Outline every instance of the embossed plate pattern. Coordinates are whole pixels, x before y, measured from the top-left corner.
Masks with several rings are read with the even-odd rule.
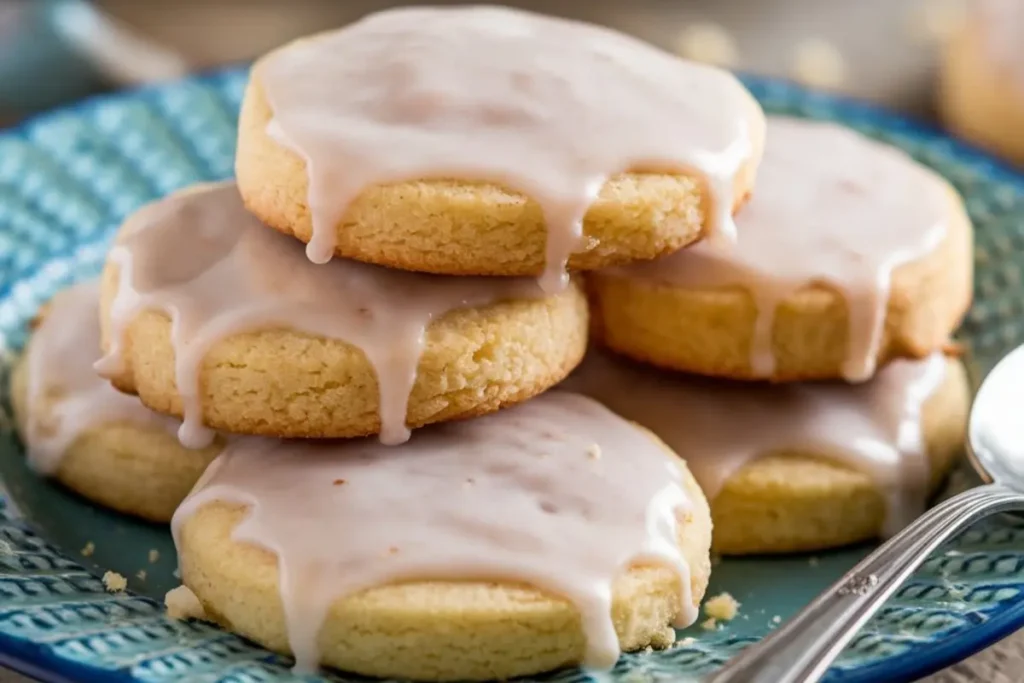
[[[0,662],[48,681],[83,681],[251,683],[289,679],[289,661],[209,625],[171,621],[163,617],[160,596],[175,583],[173,549],[166,529],[133,521],[96,508],[28,473],[14,435],[0,435],[0,472],[9,494],[0,502]],[[111,96],[48,114],[0,137],[0,399],[6,400],[6,373],[26,334],[26,324],[37,308],[60,287],[98,271],[110,236],[121,220],[142,203],[193,182],[228,177],[232,172],[236,115],[245,78],[244,71],[232,70],[134,93]],[[955,661],[1024,625],[1024,521],[1002,517],[976,527],[931,558],[854,641],[827,676],[832,682],[905,681]],[[1020,289],[1024,262],[1024,180],[992,160],[926,128],[860,104],[808,92],[787,83],[750,78],[747,82],[768,111],[837,120],[901,147],[949,178],[962,192],[977,229],[977,301],[962,333],[981,372],[1024,338],[1024,299]],[[696,680],[789,616],[860,558],[868,548],[854,548],[815,557],[725,560],[715,568],[710,591],[728,590],[743,603],[740,617],[719,631],[689,630],[687,644],[665,652],[623,656],[610,678],[623,682]],[[97,577],[107,567],[129,576],[129,593],[108,594]],[[538,678],[553,683],[573,683],[589,679],[583,672],[565,671]],[[355,681],[358,677],[327,673],[320,680]],[[78,550],[91,542],[96,551],[86,559]],[[152,548],[161,556],[154,564],[147,559]]]

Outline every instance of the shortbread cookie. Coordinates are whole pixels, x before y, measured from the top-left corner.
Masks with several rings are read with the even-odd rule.
[[[928,495],[936,489],[961,451],[969,403],[968,381],[961,362],[935,353],[922,360],[895,360],[869,382],[857,385],[824,382],[775,385],[712,380],[659,370],[594,352],[564,386],[596,398],[622,416],[648,427],[685,459],[710,502],[714,528],[713,549],[723,554],[779,553],[825,549],[889,535],[922,513]]]
[[[623,650],[669,646],[676,640],[670,623],[682,627],[693,622],[708,580],[711,525],[706,501],[684,465],[658,439],[584,396],[555,391],[509,410],[474,420],[428,427],[400,447],[385,448],[375,441],[305,442],[241,439],[229,445],[176,514],[173,523],[183,581],[215,621],[274,650],[295,653],[299,671],[310,671],[318,662],[366,675],[418,680],[501,680],[577,664],[609,669]]]
[[[843,378],[854,382],[869,379],[878,365],[900,357],[921,358],[942,347],[967,310],[972,295],[972,229],[960,198],[948,183],[901,152],[831,123],[772,118],[758,193],[738,217],[739,240],[733,249],[704,243],[657,261],[603,271],[592,275],[595,329],[603,343],[620,353],[667,368],[707,375],[744,379],[793,380]]]
[[[1017,0],[973,0],[968,6],[970,10],[965,21],[954,31],[946,47],[941,69],[939,107],[944,122],[953,132],[1018,164],[1024,165],[1024,34],[1024,4]]]
[[[33,333],[29,345],[13,371],[11,393],[16,420],[31,465],[38,473],[53,477],[72,490],[101,505],[154,521],[166,522],[220,449],[219,444],[200,450],[185,450],[174,437],[179,422],[144,408],[137,398],[120,393],[94,372],[93,363],[100,358],[99,291],[98,282],[84,282],[60,293],[50,303]]]
[[[104,275],[102,309],[107,355],[97,367],[120,389],[135,393],[152,409],[184,418],[180,437],[187,446],[204,446],[211,434],[204,426],[229,432],[287,437],[351,437],[380,433],[384,441],[396,444],[408,438],[408,427],[483,414],[536,395],[561,380],[582,359],[587,339],[587,303],[575,283],[560,294],[543,297],[533,279],[448,277],[407,273],[342,259],[320,266],[306,260],[300,243],[269,229],[245,212],[234,184],[217,184],[178,194],[148,206],[128,220],[112,249]]]
[[[565,282],[565,268],[590,269],[666,254],[715,231],[731,236],[731,213],[751,191],[763,141],[764,113],[735,77],[724,71],[687,61],[609,29],[502,8],[470,8],[404,8],[377,13],[341,30],[294,42],[264,57],[254,66],[241,111],[236,174],[246,206],[267,224],[308,243],[307,256],[319,264],[336,255],[408,270],[457,275],[540,275],[548,292]]]

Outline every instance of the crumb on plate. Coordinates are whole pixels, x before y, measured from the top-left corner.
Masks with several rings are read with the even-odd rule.
[[[170,590],[165,596],[165,605],[168,617],[177,620],[197,619],[206,620],[205,610],[196,595],[187,587],[183,585]]]
[[[127,579],[119,573],[107,570],[102,577],[102,581],[107,591],[113,593],[123,592],[127,587]]]
[[[738,614],[740,603],[727,592],[724,592],[708,599],[704,605],[704,611],[708,616],[720,621],[730,621]]]

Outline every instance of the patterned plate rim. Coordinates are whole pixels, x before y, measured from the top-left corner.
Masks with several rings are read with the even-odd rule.
[[[951,137],[935,125],[908,115],[895,113],[872,103],[840,95],[810,91],[789,80],[741,73],[740,78],[756,97],[770,109],[772,101],[784,101],[809,117],[836,119],[830,112],[840,112],[838,120],[847,125],[860,125],[913,135],[945,148],[946,155],[992,180],[1008,184],[1024,195],[1024,173],[976,146]],[[979,613],[981,620],[965,631],[921,645],[874,663],[846,670],[831,670],[827,679],[847,683],[914,680],[962,660],[1002,639],[1024,626],[1024,600],[1004,609],[997,607]],[[0,666],[48,683],[68,683],[102,681],[143,682],[128,670],[114,670],[90,666],[29,639],[0,634]],[[110,103],[125,100],[149,101],[167,90],[189,83],[214,86],[243,75],[249,67],[240,64],[196,74],[181,80],[95,96],[70,105],[36,115],[11,128],[0,130],[0,137],[30,139],[33,130],[56,117],[76,113],[84,114]],[[8,498],[0,496],[0,527],[35,536],[29,523],[20,516]],[[36,270],[0,284],[0,298],[6,297],[16,283],[30,278],[48,262],[43,260]],[[78,566],[74,558],[37,537],[59,559]],[[160,606],[156,600],[129,592],[125,596]],[[79,244],[80,249],[105,241],[105,237]],[[266,652],[268,658],[277,658],[272,653]]]

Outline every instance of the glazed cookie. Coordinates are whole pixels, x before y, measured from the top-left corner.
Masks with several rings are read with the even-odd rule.
[[[93,371],[93,364],[100,356],[99,283],[89,281],[57,294],[45,311],[12,375],[11,395],[18,429],[25,444],[30,465],[41,474],[54,477],[64,485],[98,504],[160,523],[167,521],[220,449],[219,444],[200,450],[187,450],[180,445],[174,435],[179,422],[147,410],[136,398],[118,392]]]
[[[955,133],[1020,165],[1024,165],[1024,56],[1020,48],[1024,43],[1024,4],[1016,0],[974,0],[969,6],[968,18],[954,32],[946,47],[941,69],[939,107],[944,122]]]
[[[150,409],[184,418],[180,436],[185,445],[204,446],[212,433],[202,426],[235,433],[290,437],[352,437],[379,433],[387,444],[408,439],[408,427],[484,414],[536,395],[563,379],[582,358],[587,341],[587,303],[575,283],[560,294],[544,297],[532,279],[448,277],[408,273],[341,259],[325,265],[314,265],[303,256],[301,244],[266,228],[245,211],[233,183],[201,187],[151,204],[128,220],[110,254],[104,274],[102,317],[106,355],[97,367],[121,390],[135,392]]]
[[[341,30],[294,42],[264,57],[254,67],[241,109],[236,175],[247,208],[267,224],[308,243],[308,258],[320,264],[335,255],[408,270],[457,275],[542,276],[546,291],[556,291],[565,280],[565,268],[590,269],[666,254],[716,230],[731,238],[731,213],[751,191],[763,141],[764,113],[736,78],[722,70],[691,63],[609,29],[502,8],[404,8],[377,13]]]
[[[969,387],[962,363],[935,353],[922,360],[896,360],[869,382],[857,385],[818,382],[775,385],[714,380],[661,371],[602,353],[592,353],[564,386],[598,399],[622,416],[648,427],[685,459],[710,502],[714,528],[713,548],[719,553],[733,555],[820,550],[891,535],[918,516],[962,450],[969,400]]]
[[[603,344],[625,355],[671,369],[729,378],[784,380],[844,378],[852,382],[870,379],[878,365],[900,357],[921,358],[942,347],[968,308],[972,293],[972,230],[960,198],[947,182],[899,151],[831,123],[774,118],[768,122],[769,142],[762,168],[758,194],[738,217],[739,241],[732,249],[704,243],[657,261],[602,271],[591,277],[596,332]]]
[[[584,396],[555,391],[509,410],[475,420],[434,426],[417,432],[407,444],[392,449],[370,440],[319,443],[242,439],[229,445],[176,514],[173,523],[183,580],[213,620],[272,649],[296,654],[297,670],[308,671],[319,662],[366,675],[418,680],[504,680],[580,663],[595,668],[611,668],[621,651],[674,644],[672,625],[691,624],[708,581],[711,525],[706,501],[684,465],[658,439]]]

